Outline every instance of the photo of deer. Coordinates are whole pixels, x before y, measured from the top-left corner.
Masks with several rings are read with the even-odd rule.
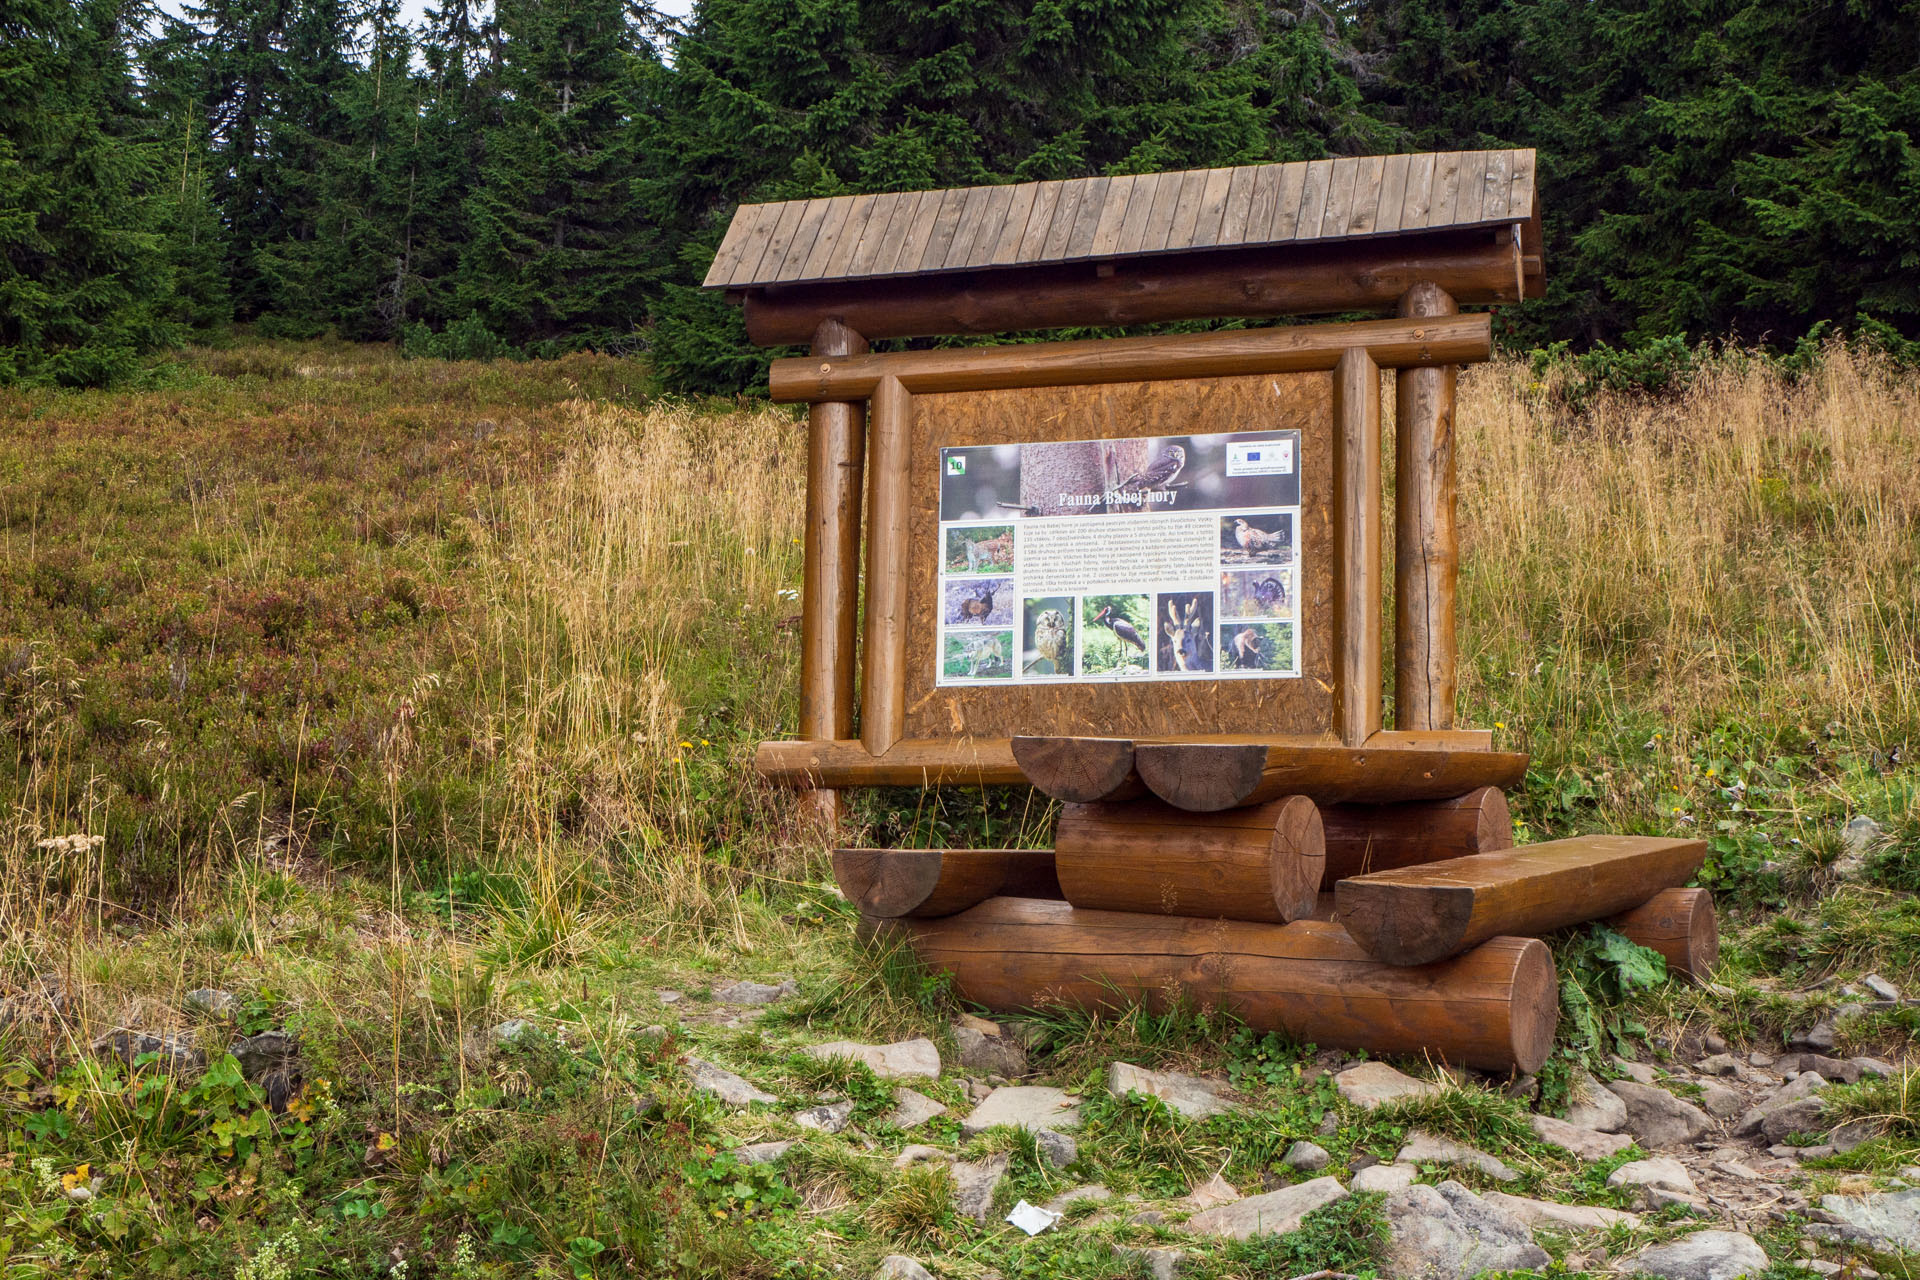
[[[1161,674],[1215,671],[1214,618],[1215,595],[1210,592],[1162,593],[1155,598],[1156,668]]]
[[[1220,522],[1221,560],[1223,564],[1289,565],[1294,561],[1294,518],[1289,512],[1224,516]]]
[[[1295,614],[1293,568],[1276,568],[1221,572],[1219,610],[1222,618],[1293,618]]]
[[[949,579],[942,584],[943,606],[943,619],[948,625],[1010,627],[1013,622],[1015,595],[1012,577],[972,579]]]
[[[943,562],[946,572],[952,574],[1005,573],[1012,570],[1014,563],[1014,536],[1011,524],[977,527],[947,528]]]
[[[1228,621],[1220,625],[1218,646],[1224,670],[1252,670],[1290,672],[1295,670],[1294,631],[1292,623],[1255,623]]]
[[[942,656],[942,674],[948,678],[961,677],[975,679],[1012,679],[1013,634],[1010,629],[978,632],[950,633],[946,636]]]

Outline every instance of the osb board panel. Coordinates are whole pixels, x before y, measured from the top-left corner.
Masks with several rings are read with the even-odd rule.
[[[1202,733],[1318,734],[1332,731],[1333,695],[1332,377],[1328,372],[916,395],[909,450],[906,739],[993,738],[1024,734],[1147,736]],[[985,688],[936,688],[939,449],[958,446],[1291,429],[1301,431],[1299,678],[1055,684]]]

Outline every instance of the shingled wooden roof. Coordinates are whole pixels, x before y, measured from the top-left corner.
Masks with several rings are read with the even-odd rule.
[[[1534,150],[1522,149],[1364,157],[928,191],[820,198],[740,206],[704,282],[707,287],[735,289],[1135,257],[1191,251],[1366,239],[1528,222],[1534,214]]]

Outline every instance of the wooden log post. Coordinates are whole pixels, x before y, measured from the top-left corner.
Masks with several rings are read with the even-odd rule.
[[[905,724],[908,483],[908,458],[913,398],[894,377],[881,378],[871,400],[872,435],[864,641],[862,652],[863,687],[861,737],[868,753],[882,755],[901,739]]]
[[[1453,426],[1457,365],[1399,369],[1396,378],[1395,727],[1402,730],[1447,729],[1453,726],[1455,693],[1455,598],[1458,564]],[[1457,314],[1457,303],[1437,285],[1423,282],[1406,292],[1397,309],[1402,317],[1443,317]]]
[[[1351,747],[1358,747],[1381,728],[1381,443],[1379,366],[1364,348],[1352,348],[1341,356],[1333,372],[1334,452],[1333,528],[1336,551],[1335,652],[1337,683],[1333,728],[1340,741]]]
[[[851,737],[854,723],[854,670],[866,408],[861,401],[818,401],[809,407],[806,514],[804,531],[799,732],[802,739],[833,741]],[[811,354],[824,363],[868,352],[867,340],[838,321],[827,320],[813,332]],[[830,832],[838,829],[837,793],[818,789],[809,796],[814,813]]]
[[[1698,981],[1705,981],[1718,960],[1717,914],[1710,890],[1702,888],[1665,889],[1641,905],[1608,920],[1607,925],[1636,943],[1662,953],[1670,972]]]
[[[923,962],[954,974],[956,994],[994,1010],[1014,1011],[1060,1004],[1095,1010],[1136,1000],[1160,1011],[1177,999],[1229,1011],[1257,1030],[1278,1032],[1328,1048],[1411,1055],[1494,1071],[1537,1071],[1551,1048],[1558,1011],[1556,975],[1550,953],[1538,939],[1498,938],[1443,963],[1407,969],[1373,961],[1336,925],[1304,920],[1280,925],[1079,909],[1064,903],[997,897],[952,917],[902,922]]]
[[[1530,936],[1616,914],[1690,878],[1704,862],[1706,846],[1701,840],[1591,835],[1355,877],[1336,883],[1337,920],[1367,953],[1390,964],[1417,965],[1443,959],[1497,935]]]
[[[1064,897],[1079,907],[1172,915],[1283,923],[1312,914],[1323,877],[1324,847],[1319,811],[1311,800],[1295,796],[1219,814],[1196,815],[1150,799],[1117,804],[1070,804],[1060,813],[1055,836],[1055,867]]]
[[[832,865],[837,885],[865,916],[880,918],[931,918],[957,913],[1001,893],[1030,898],[1060,898],[1062,892],[1054,871],[1054,856],[1051,850],[985,849],[943,850],[901,850],[843,848],[834,850]]]
[[[1306,795],[1322,805],[1352,802],[1379,803],[1456,797],[1482,786],[1510,787],[1522,780],[1528,758],[1525,754],[1435,747],[1374,750],[1331,747],[1306,748],[1262,743],[1137,743],[1134,766],[1151,792],[1178,808],[1211,813],[1293,794]]]
[[[1125,800],[1146,795],[1146,789],[1134,768],[1134,743],[1131,739],[1046,736],[1017,736],[1011,739],[1012,755],[1029,783],[1050,797],[1073,804]]]
[[[1487,785],[1452,799],[1375,805],[1332,805],[1321,808],[1326,847],[1324,889],[1330,892],[1337,881],[1356,876],[1511,848],[1513,844],[1513,820],[1503,791]]]

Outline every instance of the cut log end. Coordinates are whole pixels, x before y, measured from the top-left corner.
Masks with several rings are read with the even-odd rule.
[[[1521,1075],[1537,1072],[1544,1064],[1552,1050],[1559,1012],[1557,975],[1550,949],[1540,939],[1526,939],[1515,957],[1510,1002],[1512,1010],[1511,1033],[1514,1066]]]
[[[1004,891],[1032,898],[1060,898],[1051,850],[899,850],[844,848],[835,850],[831,861],[836,883],[865,916],[877,918],[931,918],[958,913]]]
[[[1129,739],[1043,736],[1015,736],[1011,741],[1012,756],[1029,782],[1046,795],[1070,803],[1081,803],[1126,800],[1146,794],[1146,788],[1134,770],[1134,742]]]
[[[1710,891],[1702,888],[1677,888],[1661,891],[1642,905],[1609,920],[1608,925],[1634,942],[1663,954],[1671,973],[1702,982],[1717,964],[1719,943],[1716,910]]]
[[[1497,787],[1488,786],[1479,788],[1453,803],[1471,809],[1476,815],[1474,852],[1492,852],[1514,847],[1513,826],[1509,803],[1503,790]]]
[[[1196,812],[1215,812],[1243,805],[1261,784],[1269,750],[1262,744],[1157,744],[1136,749],[1135,766],[1142,781],[1154,794],[1178,808]]]
[[[1463,950],[1475,907],[1475,890],[1462,886],[1430,886],[1417,897],[1396,891],[1398,887],[1356,879],[1339,881],[1335,886],[1336,920],[1368,954],[1388,964],[1406,966],[1427,964]]]
[[[1314,914],[1324,873],[1326,851],[1323,825],[1318,806],[1304,796],[1294,796],[1278,802],[1280,808],[1271,845],[1273,855],[1269,865],[1272,894],[1281,919],[1287,921],[1310,918]]]

